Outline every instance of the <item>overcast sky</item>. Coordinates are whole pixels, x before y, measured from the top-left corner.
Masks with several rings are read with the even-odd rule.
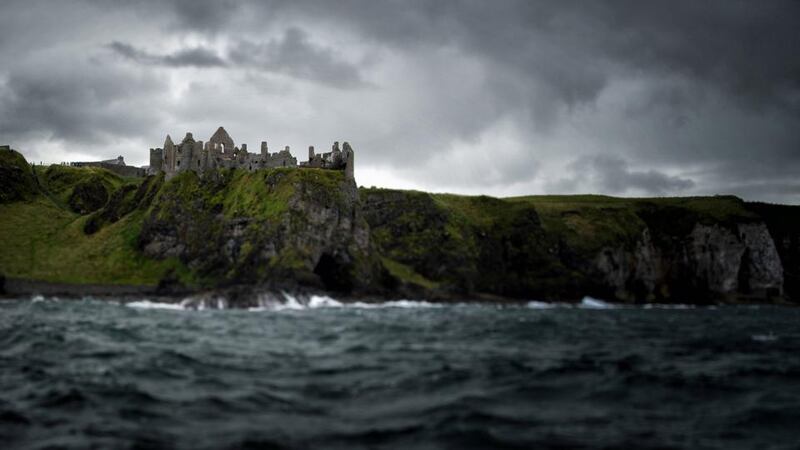
[[[356,152],[356,177],[358,184],[501,196],[552,193],[602,193],[625,196],[735,194],[747,199],[799,204],[800,195],[800,1],[512,1],[373,1],[79,0],[1,0],[0,15],[0,144],[9,143],[33,162],[105,159],[123,155],[129,164],[147,165],[148,148],[162,146],[166,133],[179,141],[187,131],[206,141],[219,125],[224,125],[236,142],[257,150],[264,139],[274,152],[288,144],[297,158],[304,161],[309,144],[326,151],[334,140],[349,141]]]

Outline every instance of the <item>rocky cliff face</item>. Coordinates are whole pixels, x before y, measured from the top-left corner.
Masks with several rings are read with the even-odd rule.
[[[200,176],[188,171],[166,182],[163,176],[127,181],[102,169],[55,166],[34,172],[18,152],[0,148],[0,241],[6,243],[0,255],[0,272],[18,278],[44,279],[51,282],[180,286],[197,289],[242,285],[280,288],[315,287],[342,292],[438,299],[505,299],[575,300],[585,295],[627,302],[800,301],[800,207],[746,203],[735,197],[624,199],[600,196],[537,196],[502,199],[379,189],[359,189],[342,172],[316,169],[216,170]]]
[[[778,205],[759,203],[748,203],[748,207],[762,217],[766,224],[775,246],[783,267],[784,291],[789,298],[800,299],[800,207],[796,206]]]
[[[145,255],[159,259],[177,257],[200,277],[215,285],[247,283],[268,283],[280,286],[301,284],[348,292],[368,289],[377,283],[381,275],[379,259],[371,246],[368,226],[361,216],[357,187],[352,180],[346,180],[340,172],[319,170],[286,170],[276,169],[249,173],[241,171],[222,170],[199,177],[193,173],[182,174],[168,181],[161,189],[143,223],[139,244]]]
[[[372,189],[364,191],[366,215],[382,254],[409,267],[427,280],[454,287],[453,291],[472,295],[491,294],[524,298],[567,299],[590,295],[626,302],[658,302],[764,301],[781,298],[784,293],[784,256],[763,219],[735,197],[651,200],[627,200],[590,196],[584,198],[556,197],[538,197],[504,200]],[[790,261],[790,272],[797,262]]]
[[[601,284],[613,291],[613,297],[622,300],[667,300],[678,297],[694,302],[698,301],[740,297],[764,298],[781,296],[783,288],[783,267],[775,246],[767,228],[763,222],[736,224],[732,229],[719,225],[696,224],[687,235],[662,236],[657,246],[650,237],[651,232],[647,227],[631,250],[621,246],[604,248],[594,259],[594,273],[603,280]],[[669,248],[663,247],[663,242],[669,242]]]

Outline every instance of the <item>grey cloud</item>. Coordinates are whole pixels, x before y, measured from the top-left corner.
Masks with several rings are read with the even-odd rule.
[[[357,66],[342,59],[330,48],[315,45],[310,41],[307,33],[298,27],[291,27],[285,31],[282,38],[259,43],[242,40],[230,49],[229,55],[232,62],[242,65],[257,67],[267,71],[283,73],[299,78],[306,79],[343,88],[362,86],[366,84],[362,79]]]
[[[350,88],[368,85],[362,79],[357,66],[342,59],[330,48],[315,45],[310,41],[307,33],[299,28],[293,27],[287,29],[281,38],[260,42],[238,40],[229,47],[226,57],[220,56],[213,50],[201,47],[186,48],[167,54],[156,54],[145,51],[130,44],[117,41],[111,43],[107,46],[117,54],[129,60],[146,65],[159,65],[175,67],[209,67],[254,68],[265,72],[280,73],[294,77],[340,88]]]
[[[221,67],[226,65],[225,61],[221,58],[213,51],[202,47],[197,47],[182,49],[170,54],[160,55],[153,54],[137,48],[129,44],[115,41],[108,45],[116,53],[128,59],[142,64],[161,65],[176,67],[194,66],[195,67]]]
[[[374,37],[403,46],[447,43],[484,57],[498,64],[544,81],[567,102],[593,100],[602,84],[600,72],[612,73],[621,70],[660,75],[673,73],[726,89],[729,94],[749,104],[787,107],[799,113],[800,61],[795,56],[800,44],[800,36],[797,32],[800,2],[785,0],[766,3],[720,1],[700,2],[663,2],[632,0],[609,0],[590,4],[549,1],[462,2],[458,1],[416,2],[416,9],[401,1],[382,3],[355,0],[336,7],[337,20],[348,20]],[[319,11],[305,2],[299,3],[310,11]]]
[[[52,3],[39,0],[6,0],[0,8],[0,57],[13,63],[0,68],[0,140],[35,132],[64,136],[65,146],[112,136],[147,135],[166,126],[200,131],[222,122],[250,141],[264,135],[295,145],[322,144],[343,136],[358,144],[360,167],[374,167],[425,188],[472,189],[483,179],[488,193],[533,190],[712,194],[718,192],[799,202],[791,173],[800,169],[800,33],[800,2],[787,0],[765,2],[600,0],[592,3],[557,0],[488,2],[476,0],[339,0],[335,3],[309,0],[116,0],[72,0]],[[158,67],[186,67],[179,79],[166,79]],[[164,41],[201,43],[174,52],[161,46]],[[484,158],[500,148],[504,148],[483,172]],[[596,155],[579,164],[567,164],[589,151]],[[584,163],[585,178],[570,172]],[[567,167],[567,178],[551,169]],[[36,17],[38,27],[29,27],[29,17]],[[108,58],[109,47],[118,58]]]
[[[618,157],[606,155],[595,155],[580,158],[574,161],[568,166],[574,178],[559,181],[563,187],[580,185],[578,180],[588,181],[591,185],[596,186],[605,193],[622,194],[639,191],[651,195],[677,194],[695,186],[694,180],[671,176],[655,170],[637,171],[630,168],[628,162]]]
[[[98,69],[84,72],[77,66],[64,66],[60,71],[51,71],[38,67],[12,71],[0,91],[0,134],[7,139],[19,138],[29,133],[44,133],[51,139],[80,143],[112,142],[123,137],[135,135],[142,129],[153,126],[158,120],[158,112],[135,108],[138,99],[145,99],[161,91],[162,86],[152,78],[135,76],[119,70],[109,69]]]
[[[235,0],[175,0],[172,4],[180,25],[194,29],[227,31],[227,26],[236,13],[241,4]]]
[[[141,0],[133,5],[151,13],[165,3],[182,28],[215,34],[233,21],[259,26],[276,23],[283,18],[323,21],[360,31],[371,40],[396,47],[407,48],[454,46],[467,53],[481,56],[500,69],[537,82],[535,87],[547,89],[553,98],[568,106],[593,101],[601,91],[609,76],[620,71],[658,75],[676,74],[725,89],[731,95],[750,105],[781,107],[800,113],[800,63],[794,56],[800,44],[796,18],[800,16],[800,1],[780,0],[764,3],[721,0],[705,2],[661,2],[632,0],[600,1],[589,5],[552,0],[532,2],[524,0],[497,2],[450,0],[424,1],[395,1],[344,0],[331,7],[327,4],[308,0],[286,0],[231,2],[173,0],[166,2]],[[523,107],[544,110],[539,104],[548,100],[544,95],[535,103],[530,91],[517,97]]]
[[[247,2],[232,0],[78,0],[79,3],[86,3],[100,11],[106,13],[112,12],[122,9],[128,9],[137,13],[139,20],[160,21],[163,28],[167,31],[201,31],[207,33],[226,33],[232,21],[241,11]],[[258,5],[260,1],[256,0],[252,3]]]

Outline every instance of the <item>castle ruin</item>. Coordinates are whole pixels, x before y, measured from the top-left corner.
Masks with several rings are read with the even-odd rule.
[[[187,133],[181,142],[176,145],[168,134],[162,148],[150,148],[150,165],[148,169],[149,174],[165,173],[168,178],[185,171],[194,171],[198,173],[219,168],[237,168],[252,171],[265,168],[292,167],[343,170],[347,178],[354,179],[354,152],[348,143],[344,142],[340,150],[338,141],[334,143],[330,152],[317,154],[313,146],[309,147],[309,161],[298,163],[297,159],[292,155],[288,146],[278,152],[270,153],[266,141],[261,141],[260,153],[249,153],[246,144],[237,147],[231,137],[223,127],[219,127],[207,142],[196,141],[191,133]]]

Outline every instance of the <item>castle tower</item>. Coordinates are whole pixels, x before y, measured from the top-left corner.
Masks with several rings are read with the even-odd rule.
[[[262,159],[265,163],[267,157],[269,156],[268,146],[266,141],[262,141],[260,151]]]
[[[190,166],[192,168],[201,173],[205,168],[206,165],[203,150],[203,141],[195,141],[192,146],[192,158]]]
[[[164,157],[162,168],[165,172],[173,172],[175,169],[175,147],[173,142],[169,134],[166,137],[163,147],[163,159]]]
[[[354,180],[354,152],[348,142],[344,142],[343,147],[344,156],[345,162],[344,173],[346,179]]]
[[[223,150],[222,153],[231,154],[235,147],[234,141],[227,132],[221,125],[212,136],[209,140],[210,143],[215,144],[220,144]]]
[[[150,148],[149,170],[149,174],[156,174],[163,170],[162,168],[163,160],[163,150],[159,148]]]
[[[188,132],[182,141],[177,147],[175,162],[175,172],[181,172],[189,170],[192,168],[193,151],[195,144],[192,133]]]
[[[313,146],[309,146],[308,151],[308,160],[310,161],[314,159],[315,155],[315,151]]]

